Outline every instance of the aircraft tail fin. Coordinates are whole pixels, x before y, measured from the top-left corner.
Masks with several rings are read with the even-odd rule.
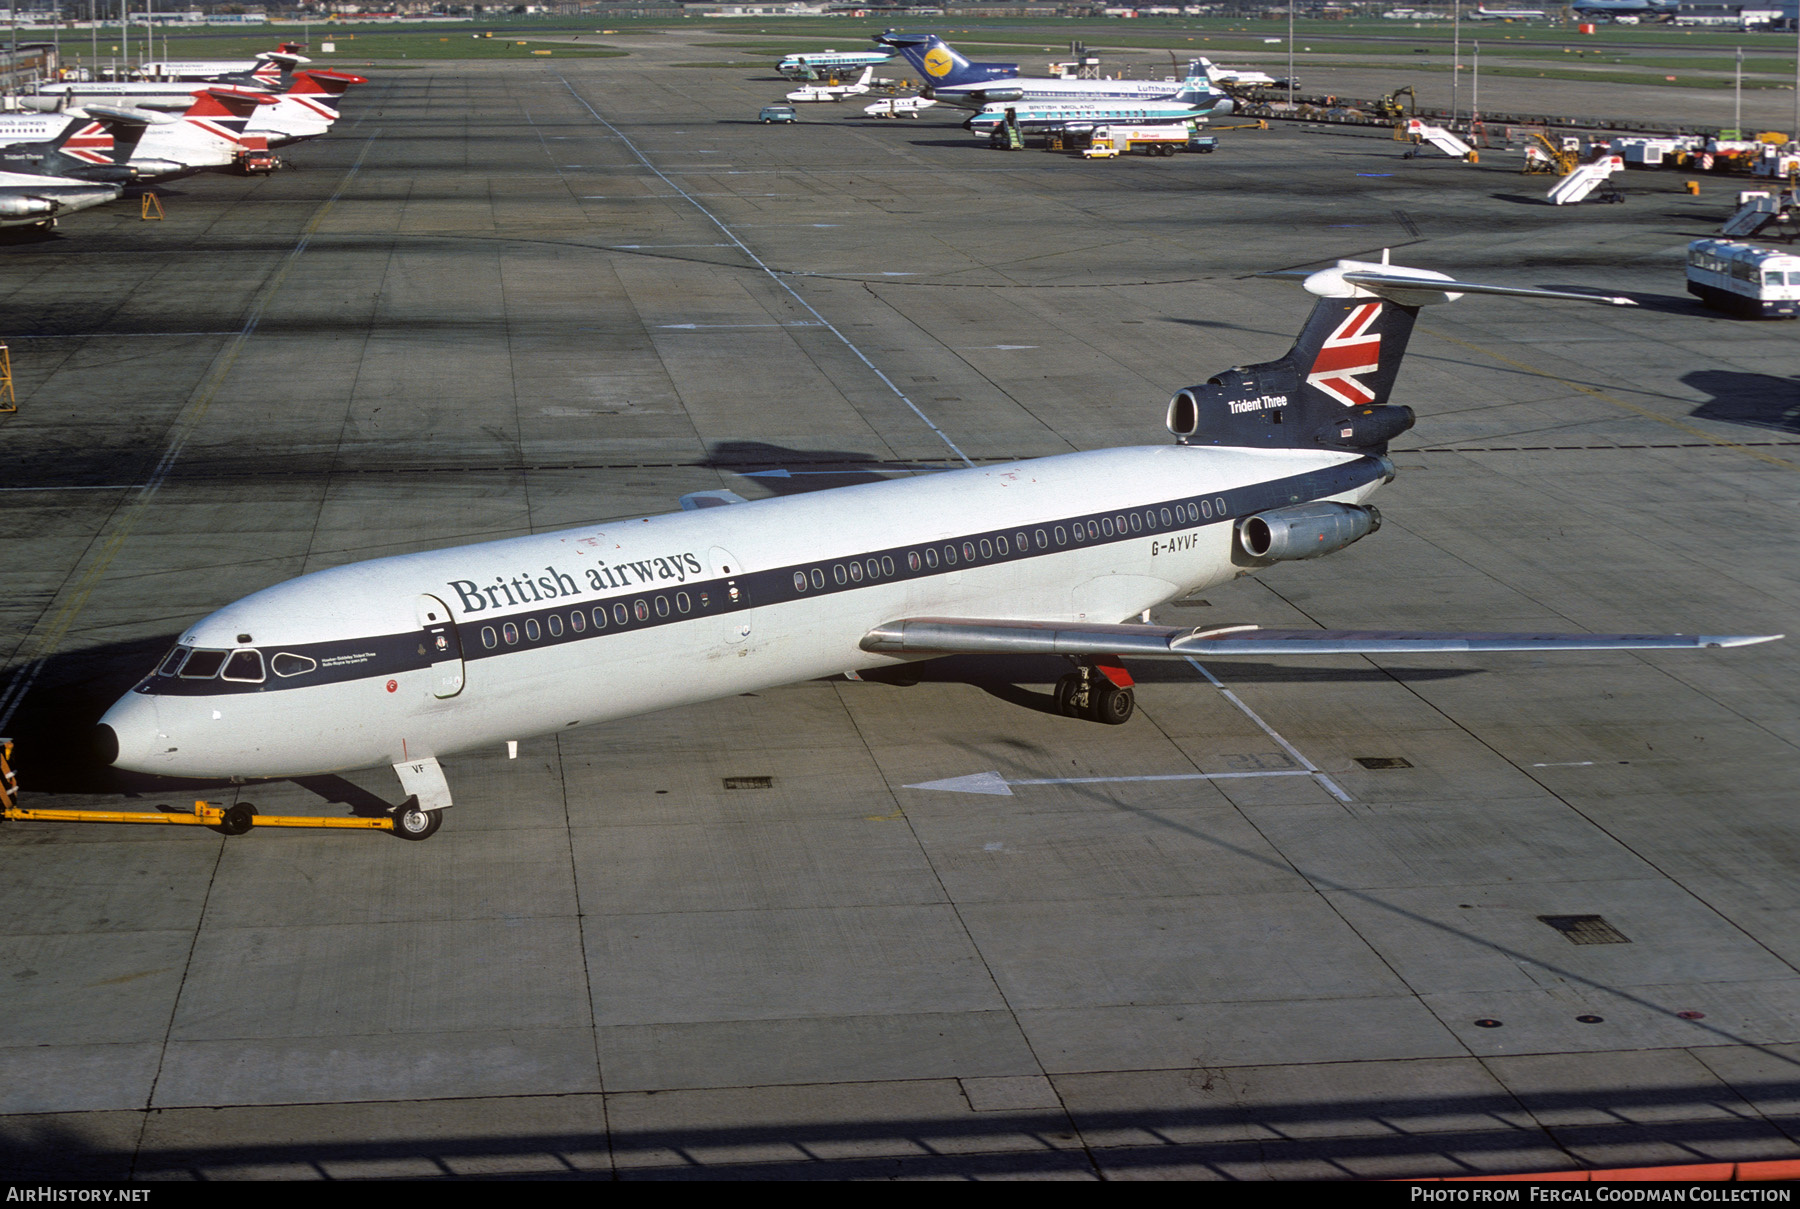
[[[921,76],[928,86],[952,86],[982,82],[1018,73],[1016,64],[973,63],[937,35],[889,34],[877,36],[876,41],[894,48]]]
[[[266,93],[220,88],[212,88],[194,92],[194,102],[182,117],[193,128],[234,143],[239,141],[250,117],[259,106],[274,103],[274,98]]]
[[[1252,448],[1332,448],[1378,453],[1415,422],[1412,409],[1388,403],[1420,307],[1479,293],[1636,305],[1623,297],[1458,282],[1441,273],[1345,259],[1326,271],[1276,276],[1304,276],[1306,289],[1320,297],[1291,349],[1279,360],[1230,369],[1177,393],[1169,405],[1167,425],[1181,442]]]

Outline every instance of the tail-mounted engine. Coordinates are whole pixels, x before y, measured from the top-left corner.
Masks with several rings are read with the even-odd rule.
[[[1372,507],[1329,502],[1315,502],[1274,509],[1246,517],[1237,524],[1237,544],[1242,553],[1258,563],[1316,558],[1342,549],[1378,529],[1381,523],[1379,512]]]

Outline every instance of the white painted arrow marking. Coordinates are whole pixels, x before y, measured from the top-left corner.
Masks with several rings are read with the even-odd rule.
[[[694,323],[659,325],[660,330],[705,330],[728,329],[763,329],[797,327],[823,327],[823,324],[806,321],[791,321],[793,322],[766,324],[712,324]],[[728,245],[708,245],[712,246],[730,246]]]
[[[1315,774],[1305,769],[1294,770],[1125,776],[1027,779],[1007,780],[997,771],[908,785],[903,787],[950,792],[1013,796],[1013,786],[1204,780],[1238,779],[1283,776],[1311,776]]]

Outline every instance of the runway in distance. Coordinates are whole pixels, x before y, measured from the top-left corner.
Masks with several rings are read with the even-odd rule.
[[[1165,414],[1173,444],[1098,450],[747,502],[724,490],[684,496],[680,512],[344,565],[273,585],[190,625],[161,663],[105,713],[95,735],[100,757],[123,770],[203,778],[287,778],[391,764],[408,799],[395,811],[396,834],[417,840],[434,833],[452,799],[439,760],[459,752],[828,675],[950,654],[1060,655],[1076,664],[1055,686],[1061,713],[1117,725],[1133,715],[1132,680],[1120,658],[1676,649],[1738,646],[1774,636],[1273,630],[1127,623],[1160,604],[1285,560],[1312,559],[1347,547],[1380,527],[1370,498],[1397,474],[1386,447],[1415,422],[1412,409],[1388,401],[1419,308],[1477,292],[1630,306],[1626,298],[1457,282],[1440,273],[1389,265],[1345,260],[1303,278],[1317,300],[1293,347],[1277,361],[1228,369],[1174,395]]]

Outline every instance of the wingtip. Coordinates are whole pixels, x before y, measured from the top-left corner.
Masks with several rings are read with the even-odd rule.
[[[1760,644],[1785,639],[1785,634],[1773,635],[1740,635],[1708,636],[1701,640],[1704,645],[1710,647],[1736,647]]]

